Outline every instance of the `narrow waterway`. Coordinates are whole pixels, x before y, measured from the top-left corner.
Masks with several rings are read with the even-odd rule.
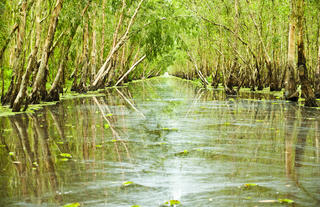
[[[173,78],[156,78],[149,80],[133,83],[127,87],[106,90],[101,96],[71,99],[65,100],[53,106],[48,106],[32,114],[25,114],[0,118],[0,206],[61,206],[71,203],[78,203],[83,206],[130,207],[136,205],[143,207],[169,206],[164,205],[166,201],[177,200],[185,207],[228,206],[320,206],[320,110],[310,109],[286,102],[270,95],[246,92],[237,97],[226,97],[222,90],[208,91],[198,88],[191,83]],[[293,200],[293,204],[279,203]]]

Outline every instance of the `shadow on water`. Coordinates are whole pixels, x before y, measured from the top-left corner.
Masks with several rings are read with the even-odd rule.
[[[131,84],[127,87],[105,90],[105,96],[73,99],[63,101],[55,106],[49,106],[33,114],[26,114],[0,118],[0,205],[5,206],[62,206],[69,203],[79,202],[83,206],[160,206],[170,200],[179,200],[183,206],[284,206],[320,206],[320,146],[319,111],[302,107],[277,99],[271,95],[245,92],[239,97],[227,97],[222,90],[209,91],[196,87],[190,83],[170,78],[158,78]],[[278,199],[292,199],[294,204],[280,204]]]

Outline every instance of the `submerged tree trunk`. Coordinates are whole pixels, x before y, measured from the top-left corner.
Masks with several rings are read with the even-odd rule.
[[[63,0],[57,0],[57,2],[52,14],[49,26],[47,37],[45,41],[45,43],[43,47],[41,61],[33,86],[33,88],[32,92],[30,96],[30,103],[39,103],[40,101],[45,99],[47,94],[46,87],[46,80],[48,71],[47,70],[48,63],[50,51],[50,49],[52,45],[58,21],[58,17],[61,11],[63,4]]]
[[[298,39],[298,70],[299,76],[301,83],[301,88],[302,96],[305,97],[305,106],[313,107],[317,107],[317,103],[316,102],[314,93],[312,88],[311,87],[311,83],[308,78],[308,73],[306,65],[306,60],[304,48],[304,0],[298,0],[297,5],[297,19]]]
[[[286,75],[285,88],[285,98],[288,100],[297,102],[299,98],[299,94],[297,91],[297,86],[295,75],[295,52],[296,54],[295,45],[295,33],[296,25],[295,21],[296,17],[296,0],[291,0],[292,7],[291,9],[290,24],[289,28],[288,49],[288,63]]]

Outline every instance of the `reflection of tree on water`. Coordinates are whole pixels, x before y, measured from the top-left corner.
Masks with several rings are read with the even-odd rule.
[[[318,204],[320,204],[320,200],[319,196],[315,196],[320,192],[315,192],[307,187],[300,181],[300,177],[304,176],[305,168],[311,167],[303,164],[305,156],[305,148],[307,139],[314,137],[316,143],[317,139],[318,129],[311,131],[315,133],[311,136],[307,136],[310,134],[310,129],[312,129],[312,124],[314,123],[318,124],[318,122],[311,121],[308,117],[314,115],[304,108],[302,108],[298,111],[296,111],[296,107],[290,107],[290,110],[287,110],[286,123],[286,134],[285,138],[286,148],[285,154],[286,166],[286,174],[289,178],[293,180],[296,186],[310,198]],[[299,116],[300,125],[297,122],[296,116]],[[294,130],[297,129],[297,132]],[[300,112],[299,114],[296,112]]]
[[[107,116],[107,114],[109,114],[111,115],[112,113],[110,109],[107,104],[104,103],[104,100],[101,100],[102,105],[97,99],[96,97],[93,97],[94,102],[95,102],[99,109],[103,117],[108,124],[112,132],[113,139],[115,140],[114,143],[115,148],[118,156],[119,161],[121,162],[121,158],[118,147],[118,142],[122,144],[126,152],[129,159],[130,159],[130,154],[127,146],[124,140],[122,140],[119,134],[115,128],[114,126],[115,120],[114,118],[110,118],[114,116]],[[106,108],[107,113],[106,115],[104,108],[105,110]]]
[[[54,157],[51,151],[50,140],[51,142],[50,136],[48,132],[47,112],[45,109],[42,117],[35,116],[31,116],[34,122],[34,127],[36,131],[37,136],[38,136],[40,141],[40,145],[43,151],[42,157],[44,164],[46,174],[47,172],[49,177],[49,182],[48,184],[52,190],[51,192],[56,195],[55,196],[55,200],[60,201],[61,201],[61,197],[58,193],[57,195],[56,192],[58,189],[58,182],[55,165],[54,158]]]
[[[107,205],[106,199],[126,199],[126,193],[131,192],[136,188],[123,188],[121,181],[133,181],[138,183],[146,178],[146,183],[153,172],[159,177],[158,170],[167,170],[166,162],[175,158],[183,160],[198,158],[209,163],[217,163],[222,167],[229,162],[228,171],[221,174],[230,185],[240,181],[260,183],[260,179],[279,178],[283,181],[284,173],[277,171],[286,166],[287,176],[294,181],[287,196],[282,186],[275,186],[284,197],[299,201],[309,198],[317,193],[308,182],[316,172],[309,173],[305,160],[312,157],[311,153],[315,153],[313,164],[319,160],[319,135],[312,130],[318,123],[311,120],[301,120],[301,117],[310,117],[310,115],[300,113],[295,105],[287,108],[288,104],[280,103],[272,104],[268,101],[246,100],[229,96],[227,102],[223,91],[208,91],[200,90],[187,82],[171,85],[175,89],[168,91],[168,85],[153,86],[158,82],[147,81],[140,85],[138,83],[134,88],[126,87],[106,90],[106,97],[84,98],[67,100],[55,106],[50,106],[36,114],[27,116],[18,116],[6,119],[0,119],[0,138],[3,148],[0,160],[0,171],[9,181],[1,181],[4,186],[0,196],[20,195],[9,199],[31,203],[52,203],[59,205],[86,200],[87,195],[91,202],[96,198],[103,199]],[[62,153],[73,155],[71,160],[64,162],[58,156]],[[256,164],[275,168],[269,171],[255,168]],[[302,193],[303,198],[295,199],[295,191],[312,194],[307,196]],[[182,156],[171,153],[187,149],[189,154]],[[285,140],[286,160],[285,165],[281,156],[284,150],[282,143]],[[177,140],[176,134],[181,135],[182,144],[171,144]],[[224,195],[231,194],[237,191],[233,189],[220,193]],[[314,139],[315,148],[310,149],[310,138]],[[164,130],[164,127],[176,127],[177,131]],[[15,156],[8,156],[9,152],[15,152]],[[188,111],[190,118],[184,119]],[[264,192],[259,192],[259,196],[265,196]],[[191,145],[183,143],[190,140]],[[277,193],[270,192],[275,198]],[[11,127],[12,131],[3,131]],[[204,178],[212,178],[203,174]],[[282,128],[283,124],[288,125]]]
[[[11,153],[10,157],[13,168],[9,166],[5,174],[11,182],[7,184],[7,191],[20,196],[27,202],[31,201],[35,203],[41,203],[43,193],[50,191],[54,196],[54,201],[60,203],[61,199],[60,195],[56,194],[58,187],[58,180],[56,175],[55,164],[50,146],[50,137],[48,131],[48,126],[45,112],[44,111],[43,116],[39,117],[35,115],[18,115],[9,117],[11,127],[13,130],[9,136],[4,137],[2,132],[0,133],[1,143],[6,146],[6,150],[8,154]]]

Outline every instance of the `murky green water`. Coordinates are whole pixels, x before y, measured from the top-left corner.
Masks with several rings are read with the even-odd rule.
[[[193,207],[220,206],[320,206],[320,136],[319,111],[296,106],[273,97],[250,93],[242,94],[241,98],[226,98],[222,91],[209,92],[198,88],[187,82],[169,78],[159,78],[132,84],[127,88],[108,90],[104,96],[65,100],[55,106],[49,106],[33,115],[20,115],[0,118],[0,206],[62,206],[69,203],[77,202],[84,206],[130,207],[134,205],[157,207],[170,200],[179,200],[183,206]],[[280,204],[277,199],[287,199],[294,200],[295,204]],[[244,184],[258,184],[252,186]]]

